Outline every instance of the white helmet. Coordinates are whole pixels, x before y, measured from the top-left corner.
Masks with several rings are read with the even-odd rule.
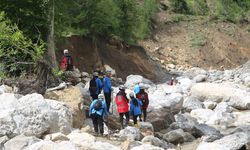
[[[98,97],[98,99],[104,99],[104,95],[103,94],[99,94]]]
[[[65,49],[64,51],[64,55],[66,53],[69,53],[68,49]]]
[[[132,93],[129,93],[130,98],[134,98],[135,96],[134,92],[130,92]]]

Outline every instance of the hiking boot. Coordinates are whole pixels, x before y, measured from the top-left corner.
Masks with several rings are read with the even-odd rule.
[[[133,125],[135,126],[134,127],[138,128],[139,127],[138,123]]]
[[[96,132],[92,135],[97,136],[98,136],[98,132],[97,134]]]

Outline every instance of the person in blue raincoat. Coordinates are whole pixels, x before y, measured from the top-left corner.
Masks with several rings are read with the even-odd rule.
[[[96,135],[101,134],[99,135],[103,136],[104,130],[104,117],[108,115],[106,103],[104,99],[104,95],[103,94],[99,94],[98,97],[98,99],[93,100],[91,104],[90,103],[89,115],[92,119],[93,124],[95,133]],[[101,102],[101,104],[99,108],[97,110],[96,106],[98,102]]]
[[[129,95],[131,100],[130,101],[130,115],[133,116],[134,126],[137,127],[138,127],[137,120],[137,119],[141,114],[141,109],[142,103],[139,99],[135,98],[135,96],[134,92],[131,92]]]
[[[111,111],[109,111],[111,100],[112,84],[110,79],[112,75],[110,70],[108,70],[107,69],[106,74],[103,80],[103,90],[105,98],[106,103],[107,105],[107,109],[109,113]]]

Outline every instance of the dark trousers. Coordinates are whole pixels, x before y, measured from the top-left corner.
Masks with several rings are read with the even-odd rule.
[[[137,119],[139,115],[133,115],[133,118],[134,124],[137,124]]]
[[[104,125],[103,121],[104,123],[103,117],[97,114],[92,114],[91,116],[95,132],[95,133],[99,133],[98,132],[100,129],[100,134],[103,134],[104,132]]]
[[[98,94],[91,94],[92,100],[98,99]]]
[[[147,108],[142,108],[141,110],[143,114],[143,121],[145,122],[146,121],[147,113]],[[142,115],[139,116],[140,120],[141,122],[142,120]]]
[[[109,112],[110,105],[111,101],[111,92],[107,93],[104,93],[106,103],[107,107],[107,111]]]
[[[125,126],[127,126],[129,121],[129,112],[124,112],[126,113],[119,113],[121,126],[122,130],[124,128],[123,121],[123,117],[125,114],[126,119]]]

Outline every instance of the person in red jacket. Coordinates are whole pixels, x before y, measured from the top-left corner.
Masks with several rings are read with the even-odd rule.
[[[141,110],[143,114],[143,120],[145,123],[147,116],[147,110],[149,103],[148,95],[145,91],[145,87],[144,86],[140,86],[140,90],[139,93],[136,94],[136,98],[138,98],[142,103]],[[140,121],[142,121],[142,117],[140,114],[139,119],[140,117]]]
[[[61,60],[60,66],[61,70],[66,71],[72,71],[73,69],[73,60],[69,53],[69,52],[66,48],[64,51],[64,54]]]
[[[125,88],[124,86],[120,86],[119,89],[119,91],[116,96],[116,103],[118,112],[120,117],[121,129],[125,128],[124,127],[123,122],[123,117],[125,114],[126,119],[125,126],[127,126],[129,121],[129,101],[127,97],[126,98]]]

